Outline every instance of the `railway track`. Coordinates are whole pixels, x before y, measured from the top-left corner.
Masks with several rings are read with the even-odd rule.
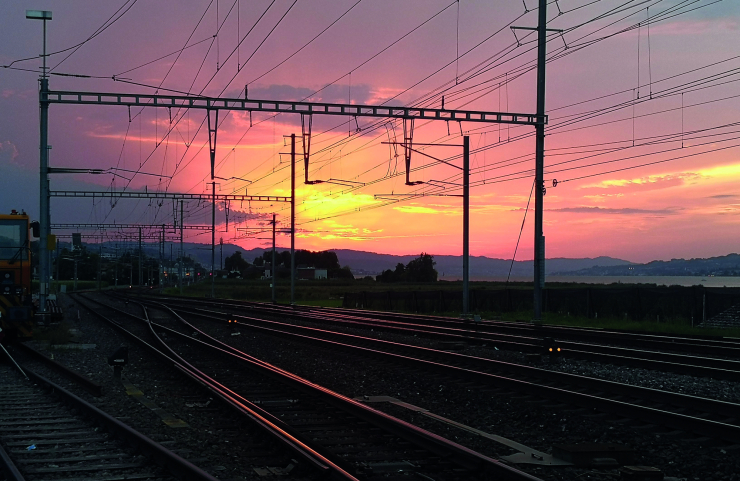
[[[249,411],[251,417],[268,429],[279,431],[306,460],[338,479],[399,479],[414,475],[426,479],[446,479],[451,480],[490,479],[532,480],[539,479],[376,410],[360,402],[344,397],[234,349],[185,324],[167,309],[153,313],[150,320],[147,308],[139,315],[100,304],[91,307],[89,298],[85,303],[103,317],[137,332],[141,338],[150,327],[163,341],[161,348],[177,368],[192,376],[226,401]]]
[[[178,479],[190,481],[217,481],[213,477],[169,451],[52,382],[27,370],[28,379],[9,363],[0,363],[0,407],[0,461],[8,480],[83,481],[155,480],[170,481]]]
[[[661,352],[671,352],[697,355],[726,356],[732,358],[740,359],[740,338],[718,338],[710,336],[687,337],[618,331],[594,328],[585,328],[550,325],[538,325],[526,322],[484,321],[478,322],[453,318],[349,309],[319,308],[339,315],[346,314],[380,320],[396,321],[413,324],[453,326],[462,327],[479,326],[474,329],[504,334],[538,337],[553,337],[563,341],[573,341],[595,343],[638,349],[648,349]]]
[[[480,387],[493,387],[562,403],[563,408],[573,406],[615,414],[623,417],[661,425],[674,429],[735,443],[740,437],[740,424],[737,418],[740,405],[715,400],[540,369],[535,367],[467,356],[461,354],[296,325],[290,321],[282,322],[213,311],[208,314],[202,309],[184,308],[180,306],[169,306],[189,320],[197,318],[215,323],[222,336],[228,336],[229,320],[237,322],[240,330],[249,329],[262,333],[349,352],[357,356],[378,358],[392,363],[413,366],[426,372],[441,373],[452,378],[469,380]]]
[[[426,317],[386,313],[365,313],[361,311],[304,307],[296,308],[260,303],[250,303],[220,300],[212,301],[177,299],[180,305],[192,305],[195,313],[205,305],[224,313],[238,313],[240,308],[256,315],[295,319],[302,322],[326,326],[330,329],[368,329],[412,336],[420,336],[452,343],[456,342],[475,345],[487,344],[502,349],[538,354],[543,352],[543,339],[550,338],[562,350],[560,355],[578,359],[730,381],[740,381],[740,341],[693,339],[640,335],[627,335],[629,345],[643,344],[650,347],[643,348],[619,346],[625,340],[621,333],[592,333],[588,330],[551,327],[520,327],[513,323],[465,321],[457,319]],[[568,340],[580,336],[589,339],[599,339],[610,344]],[[705,352],[726,357],[708,357]]]

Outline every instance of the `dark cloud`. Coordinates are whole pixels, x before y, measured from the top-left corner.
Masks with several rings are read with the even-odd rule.
[[[733,199],[737,198],[737,196],[733,194],[717,194],[719,195],[715,195],[707,197],[707,198],[714,199]]]
[[[583,206],[581,207],[568,207],[556,209],[549,209],[547,211],[573,213],[587,213],[606,214],[629,215],[672,215],[677,214],[679,209],[674,208],[660,209],[648,209],[624,208],[616,209],[612,208],[594,207]]]

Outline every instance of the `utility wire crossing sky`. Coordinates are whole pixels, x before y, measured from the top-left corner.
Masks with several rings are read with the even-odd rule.
[[[536,112],[536,31],[536,1],[234,0],[56,2],[40,1],[3,4],[0,22],[0,205],[38,215],[38,78],[42,45],[42,23],[25,19],[25,9],[53,10],[53,20],[46,25],[50,90],[182,95],[530,113]],[[548,4],[547,75],[544,224],[548,257],[591,257],[606,255],[634,261],[722,255],[735,251],[739,217],[740,135],[740,6],[728,0],[558,0]],[[464,134],[471,138],[471,256],[512,257],[530,198],[534,176],[534,130],[532,126],[416,120],[408,186],[403,151],[404,131],[400,119],[313,116],[308,178],[321,183],[305,184],[302,156],[297,166],[297,249],[347,248],[395,254],[461,254],[462,242],[462,149],[435,144],[461,145]],[[84,169],[84,173],[51,175],[51,190],[211,193],[206,113],[195,109],[52,104],[49,123],[50,167]],[[220,113],[216,159],[217,194],[290,195],[289,135],[302,134],[300,115],[233,111]],[[170,199],[52,198],[52,223],[135,223],[172,225],[180,210]],[[279,227],[289,226],[289,205],[280,202],[217,202],[219,237],[248,249],[271,244],[270,234],[251,235],[276,213]],[[184,204],[186,224],[210,225],[210,202],[200,200]],[[517,259],[532,259],[532,215],[527,215]],[[209,232],[189,230],[186,241],[210,243]]]

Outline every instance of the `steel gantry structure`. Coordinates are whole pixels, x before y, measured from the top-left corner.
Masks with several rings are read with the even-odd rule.
[[[189,200],[208,201],[212,203],[212,224],[210,228],[200,229],[199,230],[212,230],[212,249],[211,278],[212,296],[214,292],[215,238],[215,205],[217,201],[229,202],[233,201],[248,202],[254,201],[259,202],[294,202],[293,197],[261,195],[215,194],[215,182],[213,195],[201,194],[162,192],[111,191],[48,191],[48,197],[53,197],[112,198],[120,199],[125,198],[139,199],[143,198],[164,200],[162,199],[184,201]],[[193,227],[184,227],[182,216],[182,203],[181,206],[181,227],[180,248],[182,252],[183,237],[182,229],[189,229]],[[110,224],[110,227],[120,227],[120,225]],[[211,159],[213,167],[214,155]]]
[[[85,92],[41,91],[42,108],[52,103],[65,104],[139,106],[171,108],[194,108],[207,110],[209,135],[209,145],[211,166],[212,194],[185,194],[150,192],[104,192],[50,191],[48,195],[56,197],[90,197],[174,199],[203,200],[212,202],[212,284],[215,261],[215,201],[254,201],[291,202],[291,304],[295,298],[294,259],[295,243],[295,165],[296,157],[295,134],[291,134],[291,197],[234,195],[215,195],[215,158],[217,135],[217,111],[222,110],[297,113],[304,118],[315,114],[362,117],[377,117],[401,119],[404,123],[404,154],[406,166],[406,185],[416,185],[409,178],[414,123],[415,119],[426,120],[457,121],[527,125],[545,125],[548,117],[530,114],[503,112],[493,112],[401,107],[386,107],[363,105],[236,99],[157,95]],[[466,286],[469,276],[468,252],[469,224],[468,202],[469,188],[468,181],[469,175],[465,175],[464,189],[464,221],[463,234],[464,268],[463,277]],[[310,119],[308,124],[309,132],[303,131],[304,164],[307,172],[310,153]],[[321,181],[309,181],[306,173],[305,183],[313,184]],[[466,163],[464,175],[470,171]]]
[[[159,224],[117,224],[113,223],[105,224],[79,224],[70,223],[66,224],[51,224],[51,229],[54,230],[81,229],[99,229],[104,231],[118,229],[134,229],[139,228],[160,229],[168,231],[175,231],[178,227],[175,225]],[[188,225],[179,227],[189,230],[211,230],[210,226],[202,225]]]
[[[101,236],[115,235],[115,239],[122,238],[124,239],[131,238],[131,234],[124,232],[125,229],[139,229],[139,239],[160,239],[163,244],[166,238],[172,242],[172,238],[166,236],[164,232],[177,232],[178,227],[176,223],[172,225],[162,224],[119,224],[115,223],[99,224],[91,224],[87,223],[77,224],[72,223],[62,224],[51,224],[51,230],[88,229],[98,229],[102,231]],[[183,238],[183,230],[208,231],[212,230],[212,226],[202,225],[185,225],[182,220],[182,208],[181,210],[180,230],[179,243],[180,244],[179,255],[180,260],[184,257]],[[180,290],[182,290],[182,259],[178,264],[178,279]],[[141,229],[155,230],[153,229],[161,230],[161,234],[142,234]],[[164,257],[164,244],[159,256]]]
[[[160,242],[160,263],[164,262],[164,246],[167,241],[171,243],[177,240],[177,238],[166,236],[167,232],[172,231],[176,232],[176,226],[169,226],[165,224],[118,224],[114,223],[102,224],[80,223],[70,223],[66,224],[50,224],[50,230],[89,229],[101,230],[102,232],[86,235],[78,234],[82,237],[104,240],[138,240],[139,262],[139,285],[141,285],[143,276],[141,261],[142,255],[142,240],[156,240]],[[181,286],[183,247],[182,249],[183,229],[207,231],[211,230],[211,226],[203,226],[195,225],[185,227],[181,224],[179,237],[180,243],[179,282]],[[73,237],[72,234],[58,234],[54,237],[63,238]],[[131,229],[138,230],[138,237],[136,232],[126,232]],[[161,231],[154,234],[153,230]],[[148,233],[142,233],[145,228]]]
[[[212,195],[206,198],[212,202],[212,283],[215,258],[215,202],[220,199],[215,195],[215,158],[217,143],[218,115],[220,110],[234,111],[300,114],[302,119],[303,156],[307,172],[310,152],[311,122],[313,115],[386,118],[403,120],[404,126],[404,153],[408,185],[415,185],[409,179],[414,124],[414,120],[445,121],[530,125],[536,128],[536,167],[535,178],[537,183],[535,209],[535,320],[541,316],[541,285],[544,280],[544,244],[542,234],[542,196],[544,192],[543,170],[544,146],[544,128],[547,123],[544,106],[546,35],[546,0],[539,0],[537,82],[537,110],[536,114],[429,108],[286,101],[249,99],[245,93],[245,98],[214,98],[205,96],[114,93],[50,90],[46,76],[41,77],[40,87],[41,213],[42,238],[48,231],[48,153],[47,149],[48,111],[50,104],[96,105],[105,106],[145,107],[205,110],[207,114],[212,191]],[[294,271],[295,206],[295,134],[291,134],[291,270]],[[45,256],[45,242],[41,241],[41,311],[45,312],[45,288],[48,284],[48,260]],[[294,273],[291,277],[291,303],[294,303]],[[469,225],[465,225],[463,238],[467,241]],[[127,197],[123,192],[109,195]],[[463,270],[467,271],[468,264],[465,258]],[[305,183],[318,183],[309,180],[306,174]],[[468,192],[469,186],[464,184],[464,193]],[[468,272],[464,272],[464,279],[468,278]],[[464,220],[469,218],[464,212]],[[467,245],[462,249],[467,253]]]
[[[290,202],[292,198],[283,196],[276,196],[225,194],[218,194],[214,195],[164,192],[147,192],[125,191],[49,191],[48,196],[53,197],[120,198],[145,199],[187,200],[210,201],[215,199],[215,201],[248,201],[271,202]]]

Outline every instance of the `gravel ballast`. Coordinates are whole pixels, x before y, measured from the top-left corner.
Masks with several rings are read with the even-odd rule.
[[[247,353],[350,397],[387,395],[488,433],[500,435],[544,452],[551,452],[553,444],[603,442],[627,444],[636,450],[637,464],[659,467],[667,476],[691,480],[740,481],[740,450],[712,440],[699,440],[686,433],[667,433],[662,429],[581,410],[556,408],[541,400],[463,383],[444,377],[431,377],[410,369],[372,359],[250,332],[242,327],[238,336],[230,336],[234,331],[205,323],[198,324]],[[68,297],[63,297],[68,327],[77,329],[76,343],[96,344],[95,349],[46,351],[54,354],[56,360],[104,385],[104,397],[97,399],[44,367],[36,366],[39,372],[52,378],[156,440],[164,443],[220,479],[262,479],[252,470],[263,458],[245,456],[253,448],[234,449],[241,429],[229,424],[229,416],[208,408],[189,408],[185,405],[208,401],[176,374],[161,370],[154,359],[82,309],[78,320],[77,309]],[[650,371],[601,365],[596,363],[563,359],[540,367],[650,387],[738,402],[740,391],[737,384]],[[493,457],[511,454],[509,448],[392,404],[383,403],[372,406]],[[113,378],[107,359],[124,342],[130,346],[131,361],[123,375],[166,411],[189,423],[190,429],[173,429],[164,424],[158,416],[127,395],[120,381]],[[581,480],[618,479],[618,469],[520,466],[518,468],[547,480]],[[498,351],[491,347],[467,346],[460,353],[525,364],[527,358],[519,353]],[[408,342],[408,336],[349,329],[359,335]],[[436,341],[414,338],[418,345],[435,346]],[[274,456],[274,465],[291,462],[286,456]],[[253,442],[256,446],[265,441],[255,438]],[[128,306],[132,313],[139,307]]]

